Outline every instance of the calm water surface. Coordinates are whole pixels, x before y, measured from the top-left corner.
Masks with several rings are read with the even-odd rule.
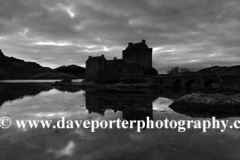
[[[61,81],[61,79],[55,79],[53,80],[0,80],[0,83],[53,83],[57,81]],[[84,80],[82,79],[78,79],[74,80],[71,81],[75,82],[81,82]]]
[[[80,90],[74,91],[61,90],[42,85],[0,85],[0,117],[5,116],[9,116],[13,122],[12,126],[6,130],[0,129],[0,160],[51,160],[55,159],[60,160],[120,160],[127,159],[132,160],[136,159],[141,160],[171,160],[182,159],[197,160],[201,159],[208,160],[216,159],[221,160],[235,160],[240,159],[240,131],[235,129],[229,130],[222,133],[217,130],[210,130],[206,133],[194,129],[181,133],[173,129],[146,129],[139,133],[136,132],[136,127],[133,129],[102,129],[97,129],[94,134],[88,129],[79,128],[71,129],[32,129],[28,128],[24,129],[18,129],[13,121],[18,119],[27,120],[53,120],[53,124],[63,116],[67,119],[76,120],[115,120],[119,118],[129,120],[139,120],[149,118],[155,120],[164,120],[165,118],[177,120],[184,119],[193,119],[193,118],[174,112],[168,107],[174,100],[157,95],[148,93],[130,93],[98,91],[90,91]],[[227,118],[231,121],[240,118]]]

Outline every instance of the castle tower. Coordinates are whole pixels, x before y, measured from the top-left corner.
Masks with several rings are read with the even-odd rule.
[[[142,42],[133,44],[133,43],[130,42],[128,45],[128,47],[122,52],[123,56],[123,60],[125,63],[134,64],[138,64],[140,66],[147,68],[152,68],[152,48],[149,48],[147,45],[145,40],[142,40]]]

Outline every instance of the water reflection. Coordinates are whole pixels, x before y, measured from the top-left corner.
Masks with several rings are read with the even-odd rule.
[[[34,96],[40,93],[40,92],[47,91],[50,89],[51,89],[51,87],[47,85],[24,85],[24,86],[20,84],[18,85],[9,85],[5,84],[7,85],[0,85],[0,107],[4,102],[9,101],[10,101],[22,98],[26,96]]]
[[[105,111],[110,109],[114,111],[114,112],[121,111],[122,113],[122,118],[128,120],[146,120],[146,117],[150,117],[150,119],[153,119],[153,115],[152,113],[153,109],[152,105],[154,100],[157,99],[157,96],[150,96],[142,94],[126,94],[119,93],[109,94],[106,92],[100,92],[102,93],[96,92],[86,92],[86,108],[89,112],[90,114],[93,112],[98,113],[102,115],[104,115]]]
[[[54,153],[56,158],[58,158],[64,156],[71,156],[73,153],[73,151],[75,147],[75,143],[73,141],[69,141],[69,144],[68,142],[67,146],[60,150],[49,149],[48,153],[49,152],[50,153]]]
[[[153,110],[165,110],[169,111],[168,105],[173,101],[166,98],[158,98],[158,96],[154,94],[144,93],[139,93],[119,92],[109,93],[109,91],[97,91],[93,90],[87,91],[79,90],[55,89],[45,85],[9,85],[7,86],[1,86],[1,92],[0,90],[1,100],[2,114],[14,116],[12,117],[16,119],[19,118],[25,119],[34,118],[45,118],[68,117],[83,115],[87,116],[87,111],[89,114],[93,113],[97,113],[103,116],[107,110],[112,110],[114,113],[119,112],[123,113],[121,118],[128,120],[146,120],[146,116],[153,120]]]
[[[15,125],[6,130],[0,130],[0,160],[15,160],[32,159],[36,160],[49,159],[56,159],[60,160],[73,159],[80,159],[84,160],[99,159],[109,160],[114,159],[118,160],[129,159],[149,159],[153,160],[158,159],[163,159],[167,160],[176,159],[202,159],[206,160],[217,159],[240,159],[239,151],[240,147],[239,130],[234,130],[228,129],[224,134],[214,130],[210,130],[206,133],[196,130],[188,130],[183,133],[179,133],[175,130],[167,129],[150,129],[137,133],[135,129],[98,129],[94,134],[88,130],[83,128],[65,129],[30,129],[20,130]],[[25,86],[11,87],[5,86],[4,92],[0,91],[1,97],[4,96],[1,100],[0,117],[8,115],[12,120],[19,119],[46,119],[57,120],[64,115],[67,119],[78,120],[115,120],[119,118],[129,120],[144,120],[149,117],[154,120],[164,120],[165,118],[177,120],[181,119],[185,120],[193,118],[176,113],[167,107],[173,100],[155,94],[147,93],[128,93],[103,91],[65,90],[44,87],[37,88],[28,86],[32,89],[31,93]],[[229,118],[231,122],[239,118]],[[5,90],[10,97],[4,95]]]

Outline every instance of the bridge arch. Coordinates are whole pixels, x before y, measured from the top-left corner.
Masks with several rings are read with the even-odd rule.
[[[204,83],[204,89],[212,90],[212,89],[216,87],[213,87],[213,84],[218,85],[218,89],[219,87],[219,82],[217,80],[213,79],[207,79]]]
[[[190,79],[186,81],[185,84],[185,90],[187,91],[191,91],[192,89],[192,85],[195,81],[195,79]]]
[[[182,81],[179,79],[177,79],[173,81],[172,88],[177,91],[181,89],[182,87]]]

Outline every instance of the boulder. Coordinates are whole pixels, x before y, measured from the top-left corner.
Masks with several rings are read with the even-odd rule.
[[[72,83],[72,80],[70,79],[64,79],[59,82],[61,83]]]
[[[62,79],[64,80],[54,82],[53,85],[65,85],[63,86],[68,85],[70,84],[71,85],[72,84],[72,80],[67,78],[68,79]]]
[[[240,116],[240,97],[238,96],[228,96],[220,94],[210,94],[201,93],[197,94],[194,94],[186,95],[178,99],[172,103],[169,107],[175,111],[184,114],[194,117],[210,117],[214,116],[219,117]]]

